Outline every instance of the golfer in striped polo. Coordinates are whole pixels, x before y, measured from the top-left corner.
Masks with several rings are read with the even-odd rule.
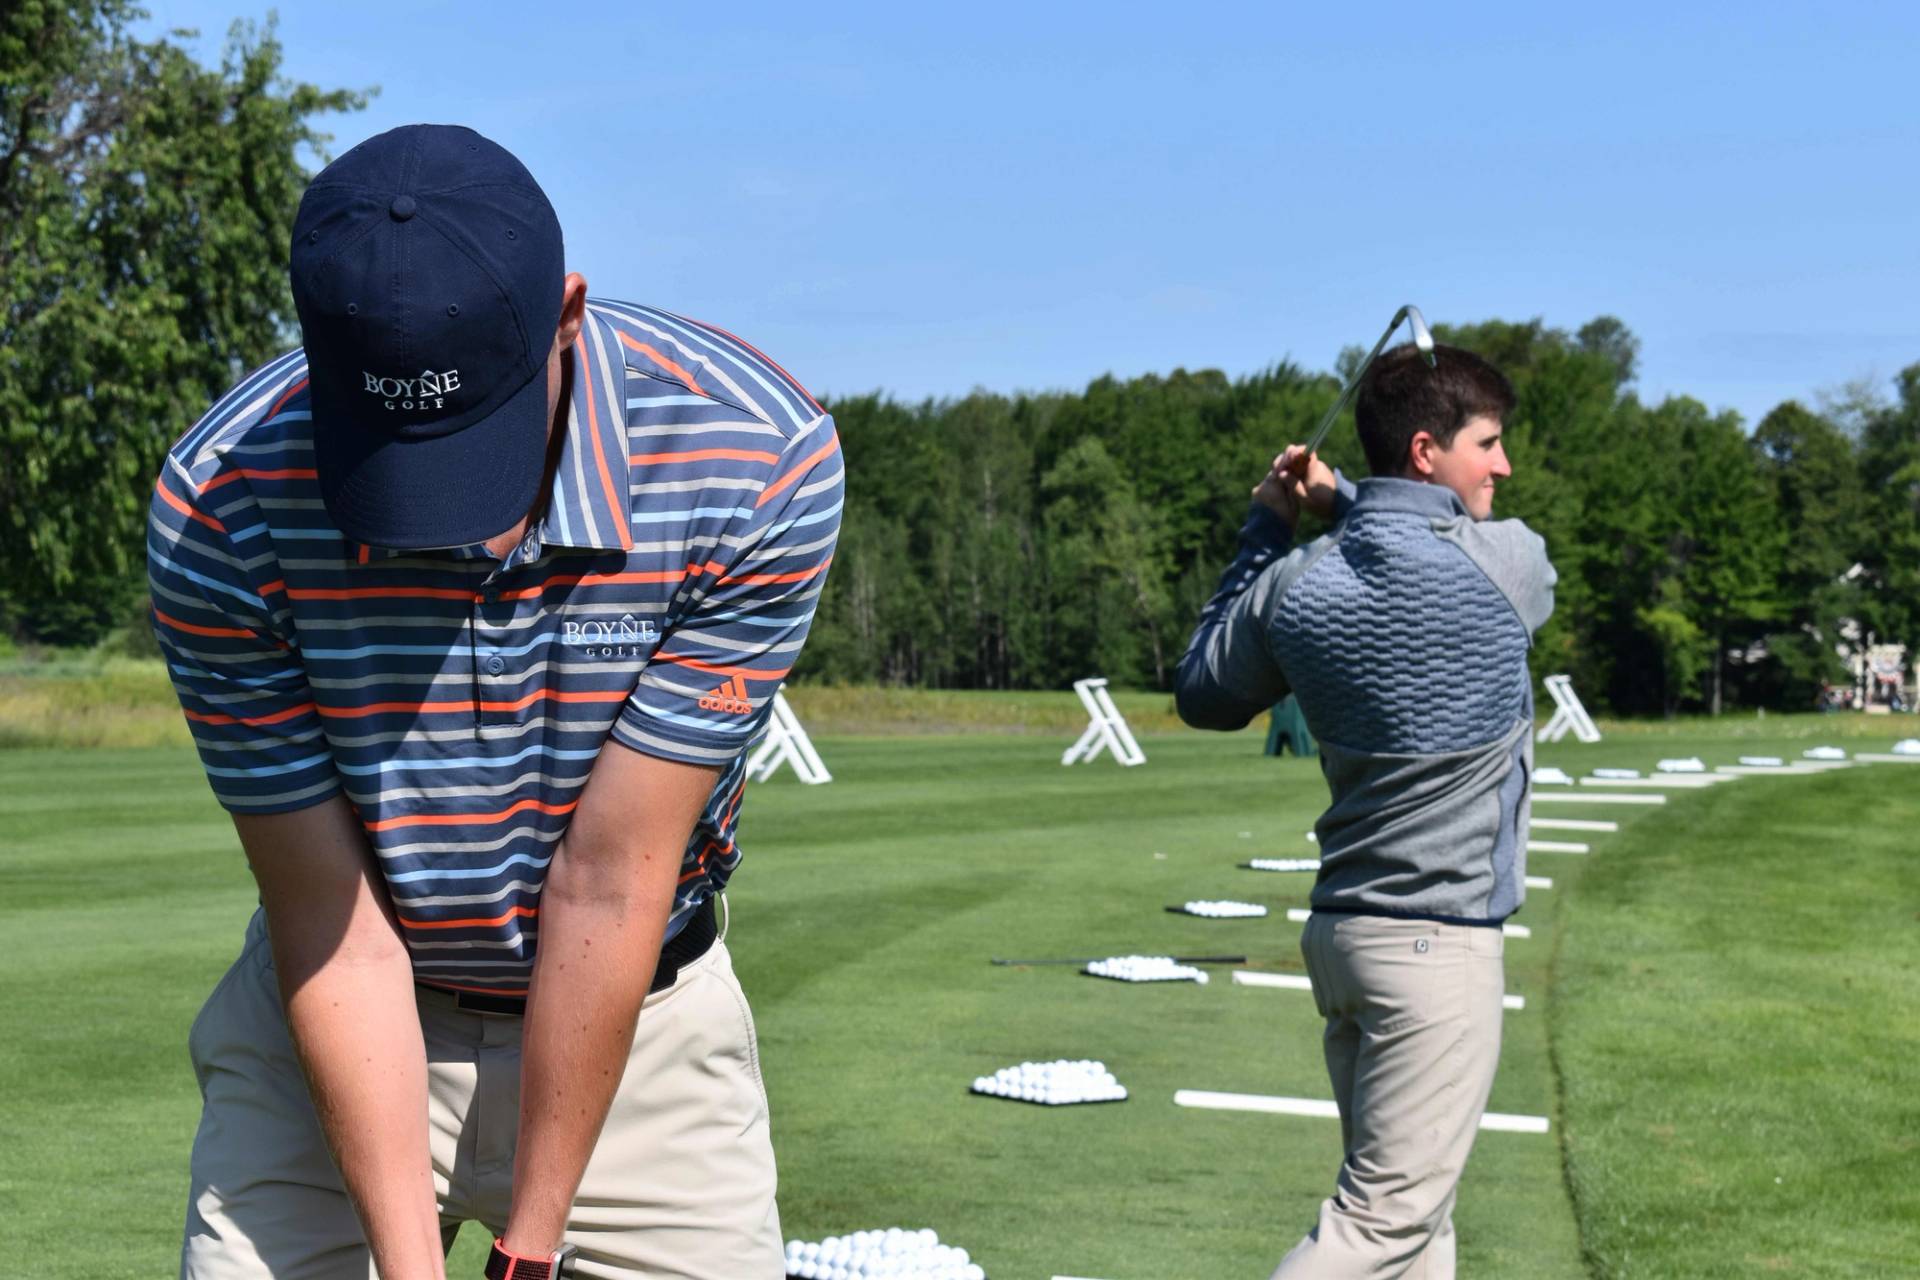
[[[1292,690],[1316,739],[1333,802],[1316,824],[1322,860],[1301,945],[1324,1026],[1325,1058],[1346,1141],[1337,1183],[1311,1232],[1281,1261],[1274,1280],[1353,1280],[1408,1276],[1448,1280],[1456,1273],[1451,1206],[1498,1064],[1504,987],[1503,921],[1523,904],[1533,732],[1528,646],[1553,609],[1554,574],[1541,539],[1518,520],[1491,521],[1496,483],[1510,474],[1500,435],[1514,396],[1504,376],[1469,351],[1438,345],[1432,368],[1410,344],[1376,361],[1361,387],[1355,417],[1372,476],[1355,487],[1291,447],[1257,488],[1238,554],[1206,609],[1177,675],[1178,709],[1197,728],[1238,729]],[[1287,553],[1302,508],[1339,521],[1328,535]]]
[[[189,1041],[203,1096],[180,1274],[200,1280],[441,1277],[445,1244],[463,1220],[483,1222],[496,1237],[488,1276],[767,1277],[783,1270],[769,1124],[751,1016],[728,960],[719,898],[736,866],[744,752],[803,644],[838,530],[843,474],[832,420],[796,381],[738,337],[652,308],[588,299],[582,276],[565,272],[559,223],[520,162],[468,129],[410,126],[361,143],[312,181],[293,229],[291,277],[304,346],[244,378],[170,451],[152,503],[150,557],[155,626],[216,797],[231,811],[262,901],[235,964],[196,1019]]]

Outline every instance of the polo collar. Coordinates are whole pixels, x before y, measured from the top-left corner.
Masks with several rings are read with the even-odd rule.
[[[1402,513],[1438,519],[1470,518],[1470,514],[1458,495],[1445,485],[1392,477],[1372,477],[1358,481],[1355,500],[1348,514],[1349,518],[1380,513]]]
[[[544,548],[630,551],[634,545],[630,521],[629,464],[625,431],[625,363],[615,329],[590,307],[572,352],[573,366],[566,432],[540,522],[511,558],[532,559]],[[348,542],[351,557],[363,563],[422,553]],[[483,544],[431,553],[466,559],[488,557]]]
[[[630,522],[629,465],[626,434],[625,361],[615,329],[590,306],[573,350],[573,374],[567,429],[546,508],[537,530],[542,545],[597,550],[632,550],[633,536]]]

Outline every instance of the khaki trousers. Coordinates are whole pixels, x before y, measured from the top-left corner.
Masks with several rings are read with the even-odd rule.
[[[681,971],[673,986],[647,997],[626,1071],[576,1197],[565,1238],[580,1249],[577,1275],[603,1280],[675,1277],[691,1280],[771,1280],[785,1274],[768,1114],[752,1019],[722,941]],[[360,1225],[329,1155],[286,1027],[262,915],[256,912],[239,959],[218,985],[189,1032],[190,1051],[204,1101],[191,1161],[191,1184],[180,1273],[182,1280],[368,1280],[375,1275]],[[427,1049],[431,1156],[444,1236],[449,1246],[461,1221],[478,1221],[497,1237],[508,1215],[518,1122],[521,1018],[461,1012],[444,994],[420,992],[419,1009]]]
[[[1459,1180],[1487,1103],[1499,1056],[1505,986],[1502,930],[1369,916],[1314,914],[1304,928],[1302,947],[1320,1014],[1325,1018],[1324,1051],[1344,1137],[1344,1156],[1333,1195],[1322,1203],[1317,1225],[1282,1261],[1270,1280],[1385,1280],[1389,1277],[1448,1280],[1455,1276],[1455,1243],[1451,1215]]]

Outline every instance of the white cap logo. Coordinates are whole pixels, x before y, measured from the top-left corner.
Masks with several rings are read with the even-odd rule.
[[[413,378],[380,377],[370,372],[363,372],[365,392],[381,397],[387,410],[444,409],[444,395],[460,389],[461,377],[457,368],[441,372],[425,370]]]

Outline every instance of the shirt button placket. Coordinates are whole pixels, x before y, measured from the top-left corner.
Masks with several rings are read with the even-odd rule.
[[[482,730],[514,726],[520,723],[526,712],[510,708],[515,690],[510,661],[499,651],[511,644],[514,601],[503,600],[500,585],[490,577],[476,594],[474,622],[476,647],[480,655],[476,672],[479,710],[478,723]]]

